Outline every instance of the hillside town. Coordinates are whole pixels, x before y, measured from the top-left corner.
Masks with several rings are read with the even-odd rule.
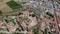
[[[60,34],[60,0],[0,0],[0,34]]]

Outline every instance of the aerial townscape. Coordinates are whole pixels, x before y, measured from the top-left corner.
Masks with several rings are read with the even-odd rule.
[[[60,0],[0,0],[0,34],[60,34]]]

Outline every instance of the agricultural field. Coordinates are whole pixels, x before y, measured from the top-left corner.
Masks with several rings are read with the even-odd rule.
[[[11,8],[15,10],[18,9],[22,8],[22,5],[19,4],[14,1],[11,1],[7,2],[7,5]]]
[[[10,0],[5,0],[7,1],[4,0],[0,2],[0,10],[4,13],[2,14],[7,14],[8,15],[12,13],[13,13],[17,12],[14,10],[18,10],[23,7],[21,6],[23,5],[21,5],[14,1]]]
[[[7,13],[13,11],[6,3],[10,1],[11,0],[5,0],[7,1],[4,0],[0,2],[0,9],[3,13]]]

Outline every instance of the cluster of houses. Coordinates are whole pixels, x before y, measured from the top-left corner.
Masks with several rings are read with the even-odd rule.
[[[0,26],[1,30],[0,31],[5,31],[12,32],[19,31],[17,32],[22,31],[26,31],[24,30],[29,31],[30,30],[38,24],[37,17],[34,12],[35,11],[29,10],[25,11],[23,11],[17,14],[17,16],[6,16],[2,17],[2,21],[0,21]]]

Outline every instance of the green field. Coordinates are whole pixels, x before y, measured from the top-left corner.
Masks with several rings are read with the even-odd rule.
[[[19,4],[13,1],[9,1],[8,3],[7,1],[7,5],[13,9],[15,10],[16,9],[22,8],[22,5]]]

